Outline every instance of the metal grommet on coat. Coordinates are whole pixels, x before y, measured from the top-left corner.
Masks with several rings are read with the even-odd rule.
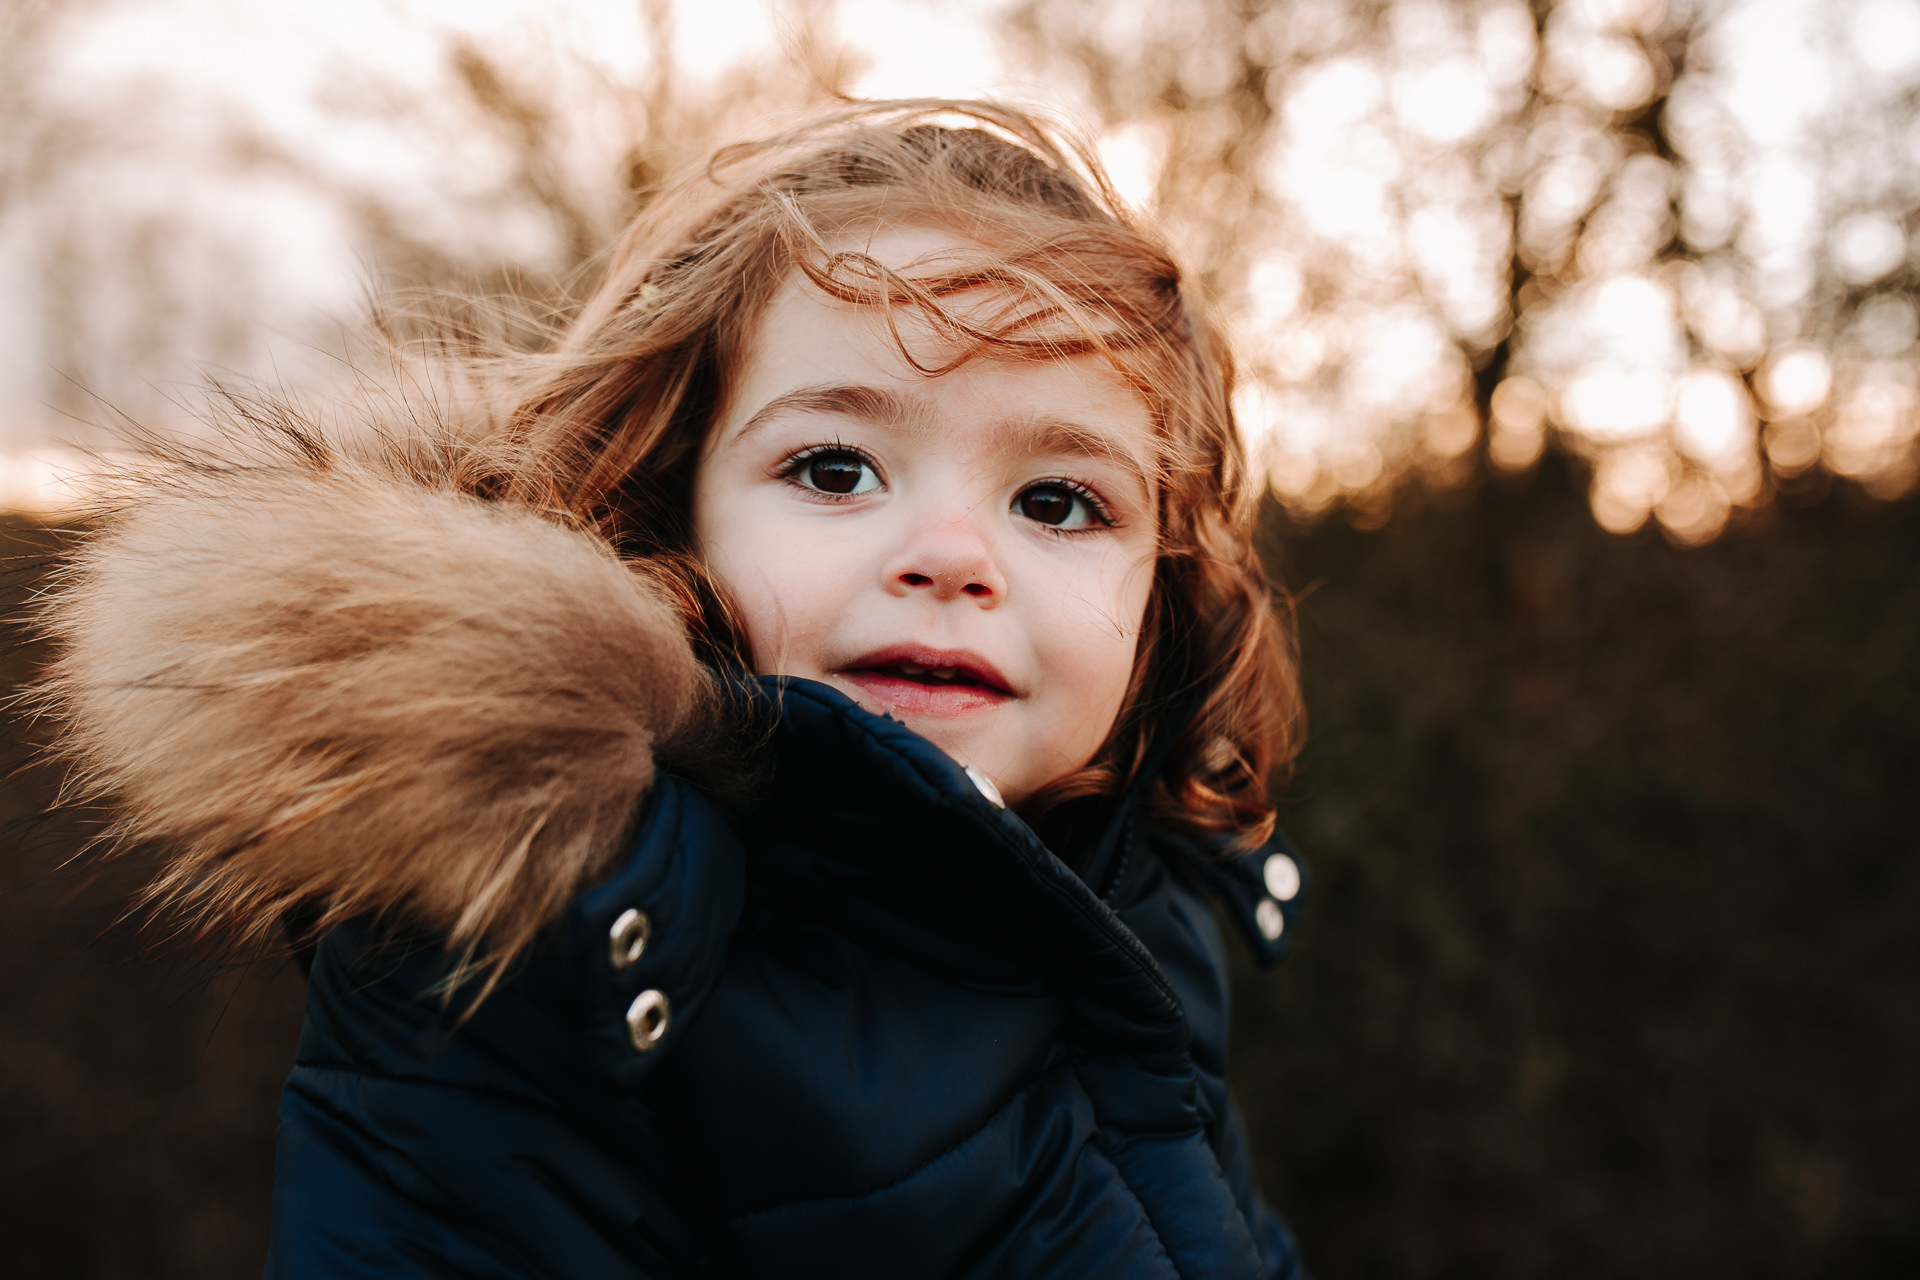
[[[609,962],[616,972],[631,967],[643,954],[651,933],[651,924],[647,915],[639,910],[630,908],[621,913],[612,926],[609,937]]]
[[[997,787],[988,776],[974,766],[968,765],[962,768],[965,774],[984,798],[997,809],[1006,809],[1006,804]]]
[[[1265,860],[1262,875],[1266,889],[1273,898],[1282,902],[1291,901],[1299,892],[1302,884],[1299,868],[1292,858],[1283,853],[1275,853]]]
[[[1262,898],[1255,910],[1255,920],[1261,934],[1268,942],[1277,941],[1285,930],[1285,919],[1279,904],[1271,898]]]
[[[666,1035],[671,1019],[670,1001],[662,991],[649,989],[635,998],[628,1010],[626,1017],[630,1038],[635,1049],[642,1054],[653,1051]]]

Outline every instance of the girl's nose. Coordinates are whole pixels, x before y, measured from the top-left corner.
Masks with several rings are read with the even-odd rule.
[[[883,571],[889,592],[903,596],[925,591],[938,601],[967,597],[987,606],[996,605],[1005,592],[1005,582],[986,536],[971,518],[937,516],[921,522],[898,552],[889,558]]]

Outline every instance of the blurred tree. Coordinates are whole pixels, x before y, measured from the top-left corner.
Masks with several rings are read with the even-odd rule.
[[[498,301],[469,309],[468,318],[531,339],[566,297],[570,278],[607,244],[667,174],[726,141],[841,92],[857,65],[832,35],[832,0],[784,0],[772,13],[784,37],[779,51],[697,75],[676,64],[672,0],[640,0],[631,11],[534,10],[492,24],[426,17],[419,6],[379,9],[367,29],[296,11],[193,14],[103,0],[0,0],[0,247],[0,271],[11,261],[25,284],[12,299],[37,350],[15,360],[15,416],[36,399],[71,415],[60,435],[87,439],[85,424],[119,412],[157,426],[183,426],[177,407],[208,369],[310,385],[345,371],[333,358],[353,348],[363,295],[424,291]],[[276,99],[250,80],[244,59],[274,55],[286,82]],[[41,421],[7,424],[24,444],[45,433]],[[155,46],[194,51],[166,66],[147,53]]]
[[[483,155],[487,182],[446,184],[463,235],[432,235],[412,223],[385,175],[347,175],[304,157],[296,140],[245,132],[236,153],[297,172],[318,194],[351,208],[358,242],[376,269],[408,285],[531,292],[543,301],[560,302],[572,274],[604,250],[667,176],[770,119],[785,118],[842,94],[856,63],[832,36],[833,0],[796,0],[773,7],[784,37],[778,56],[740,60],[704,78],[676,64],[673,0],[637,0],[638,23],[621,45],[592,48],[590,37],[567,41],[564,24],[547,22],[533,32],[510,28],[487,37],[449,29],[438,32],[440,75],[411,84],[357,67],[339,69],[325,91],[326,108],[342,119],[376,122],[434,150]],[[496,231],[504,226],[520,234],[520,243],[502,245]]]
[[[1604,526],[1625,532],[1654,512],[1671,537],[1688,544],[1715,536],[1734,507],[1838,473],[1888,497],[1915,482],[1915,270],[1908,235],[1920,217],[1920,7],[1911,0],[1567,0],[1017,0],[1007,27],[1018,54],[1084,92],[1109,140],[1109,155],[1239,321],[1249,421],[1267,424],[1276,490],[1299,513],[1344,500],[1363,527],[1385,521],[1396,485],[1412,470],[1444,486],[1466,478],[1478,450],[1506,471],[1534,467],[1549,434],[1591,464],[1591,507]]]
[[[56,94],[52,73],[53,54],[75,24],[96,6],[89,0],[0,0],[0,276],[16,294],[20,286],[7,276],[29,274],[19,259],[23,242],[30,241],[33,209],[73,155],[86,150],[95,140],[96,126],[85,113],[67,109]],[[62,317],[56,308],[48,308],[49,330],[57,342]],[[0,355],[0,371],[9,363],[23,363],[16,354],[12,361]],[[8,424],[0,420],[0,441]]]
[[[8,126],[0,134],[0,216],[5,214],[45,161],[44,129],[35,129],[36,122],[44,123],[35,108],[44,55],[70,8],[53,0],[0,0],[0,118]]]

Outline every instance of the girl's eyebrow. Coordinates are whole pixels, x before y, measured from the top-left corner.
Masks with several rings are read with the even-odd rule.
[[[871,422],[882,426],[912,430],[932,428],[932,414],[927,406],[902,397],[886,389],[857,384],[803,386],[774,397],[752,415],[733,438],[741,441],[777,418],[789,414],[834,414]],[[1113,462],[1137,473],[1143,481],[1151,475],[1150,465],[1109,432],[1072,420],[1048,416],[1009,421],[1000,430],[1004,442],[1030,454],[1074,456]]]
[[[860,385],[843,384],[800,387],[775,397],[760,408],[743,424],[733,439],[741,441],[776,418],[789,414],[835,414],[890,426],[910,425],[917,416],[913,407],[899,397],[884,389]]]
[[[1049,417],[1035,417],[1009,423],[1001,430],[1004,437],[1030,454],[1081,457],[1112,462],[1140,474],[1143,479],[1149,474],[1146,463],[1112,434],[1071,420]]]

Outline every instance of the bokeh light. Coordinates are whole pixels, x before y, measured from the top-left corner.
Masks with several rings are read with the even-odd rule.
[[[736,0],[712,3],[350,0],[318,10],[206,0],[68,0],[8,11],[0,140],[0,451],[24,459],[54,442],[99,443],[103,406],[161,426],[185,420],[175,404],[210,369],[304,384],[333,377],[367,282],[472,287],[546,305],[673,166],[832,95],[1005,94],[1083,122],[1128,203],[1166,230],[1230,317],[1246,381],[1237,401],[1277,495],[1306,517],[1341,508],[1362,525],[1389,519],[1397,492],[1525,472],[1556,448],[1590,471],[1595,518],[1610,529],[1656,522],[1683,545],[1713,536],[1734,511],[1827,472],[1891,498],[1915,482],[1916,263],[1908,229],[1920,216],[1920,0],[1569,0],[1537,8],[1512,0],[1275,0],[1015,0],[963,9],[911,0]]]
[[[1446,485],[1472,469],[1441,464],[1459,438],[1431,424],[1485,418],[1485,457],[1497,472],[1525,472],[1555,443],[1591,468],[1595,518],[1622,532],[1653,518],[1682,545],[1714,537],[1737,506],[1756,504],[1820,466],[1886,496],[1906,492],[1912,476],[1913,259],[1906,230],[1920,210],[1920,135],[1909,100],[1920,85],[1920,6],[1893,0],[1867,2],[1598,0],[1550,5],[1404,0],[1344,5],[1289,3],[1248,10],[1208,0],[1144,6],[1120,28],[1089,0],[1031,0],[1015,8],[1033,65],[1076,68],[1108,129],[1135,137],[1158,131],[1156,210],[1240,316],[1253,390],[1242,403],[1269,450],[1275,489],[1292,508],[1309,515],[1343,502],[1367,524],[1411,477]],[[1197,94],[1169,49],[1200,41],[1238,58],[1243,73],[1212,98]],[[1221,173],[1250,188],[1234,203]]]

